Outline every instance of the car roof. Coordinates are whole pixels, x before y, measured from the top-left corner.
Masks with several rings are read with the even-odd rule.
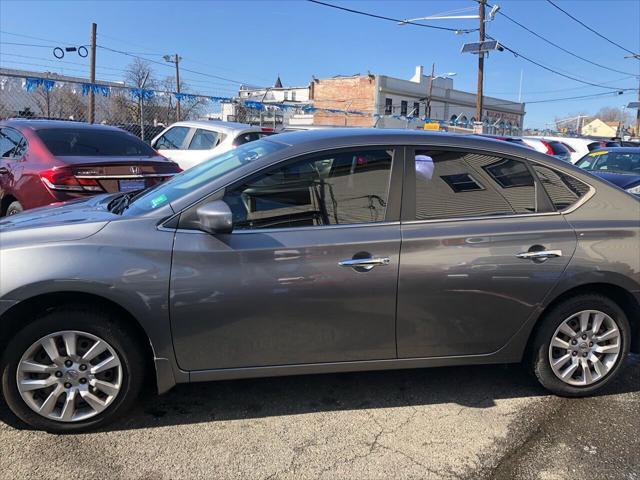
[[[418,130],[395,129],[357,128],[348,128],[336,129],[320,129],[280,133],[269,137],[262,140],[284,144],[301,152],[327,148],[327,144],[337,148],[352,146],[369,145],[413,145],[457,147],[487,150],[522,156],[525,152],[529,156],[535,154],[534,150],[518,144],[472,134],[462,134],[442,132],[433,132]]]
[[[174,123],[168,126],[168,128],[176,126],[183,126],[193,128],[198,128],[209,129],[229,134],[230,133],[236,133],[242,131],[261,131],[261,127],[243,123],[214,120],[195,120],[191,121],[182,121]]]
[[[640,147],[603,147],[601,148],[592,150],[589,154],[589,155],[594,153],[597,152],[606,152],[629,153],[640,153]]]
[[[79,122],[68,120],[34,119],[27,119],[17,118],[0,121],[0,126],[13,127],[19,129],[39,130],[42,129],[53,129],[58,128],[62,129],[66,128],[79,129],[98,129],[116,131],[127,133],[129,133],[115,126],[100,124],[92,124],[84,122]]]

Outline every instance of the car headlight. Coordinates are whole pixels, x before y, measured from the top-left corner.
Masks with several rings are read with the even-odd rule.
[[[626,189],[627,192],[637,195],[640,195],[640,184],[633,187]]]

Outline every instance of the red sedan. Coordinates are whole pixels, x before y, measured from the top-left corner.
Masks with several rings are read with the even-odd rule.
[[[147,188],[163,181],[181,171],[177,164],[162,156],[148,145],[133,135],[115,127],[66,121],[16,119],[0,121],[0,216],[16,214],[24,210],[102,193],[128,192]]]

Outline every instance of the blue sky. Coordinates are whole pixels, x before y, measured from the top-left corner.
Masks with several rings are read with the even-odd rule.
[[[80,75],[87,71],[88,60],[68,54],[62,63],[54,59],[50,48],[13,45],[7,43],[26,43],[63,46],[87,44],[91,22],[98,23],[98,44],[161,61],[161,53],[179,53],[183,58],[183,68],[258,85],[271,84],[279,73],[285,85],[307,84],[313,74],[317,77],[371,72],[409,78],[418,64],[428,67],[435,61],[437,72],[456,72],[454,87],[471,91],[476,89],[476,56],[460,54],[461,43],[477,40],[477,33],[461,35],[363,17],[298,0],[212,1],[27,1],[1,0],[0,8],[0,64],[6,67],[54,71]],[[640,76],[640,61],[624,58],[625,52],[585,29],[542,0],[497,0],[503,12],[549,39],[586,58],[614,69]],[[522,99],[528,101],[593,94],[608,91],[602,88],[587,86],[550,73],[505,51],[492,54],[485,64],[485,94],[516,100],[522,71]],[[499,15],[488,27],[488,33],[513,49],[538,62],[581,79],[622,88],[638,88],[638,81],[631,76],[598,68],[551,47]],[[640,0],[556,0],[560,6],[603,34],[633,51],[640,52]],[[326,0],[331,3],[395,18],[419,17],[474,6],[473,0],[381,1]],[[637,94],[630,92],[623,95],[528,105],[525,126],[540,128],[553,119],[579,112],[594,113],[602,106],[622,107]],[[122,71],[133,58],[124,55],[98,49],[98,79],[111,80],[122,79]],[[231,95],[238,85],[185,71],[182,76],[194,91],[214,95]],[[475,20],[429,22],[448,27],[474,28]],[[173,74],[168,64],[152,66],[158,78]]]

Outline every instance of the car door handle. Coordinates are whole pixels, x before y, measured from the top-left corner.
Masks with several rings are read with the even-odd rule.
[[[365,258],[349,259],[341,261],[337,264],[342,267],[351,267],[357,270],[361,270],[368,271],[379,265],[389,265],[391,260],[387,257],[378,257],[374,258],[370,257],[371,258]]]
[[[550,258],[562,257],[562,250],[543,250],[541,251],[532,251],[524,252],[516,254],[516,258],[531,260],[545,261]]]

